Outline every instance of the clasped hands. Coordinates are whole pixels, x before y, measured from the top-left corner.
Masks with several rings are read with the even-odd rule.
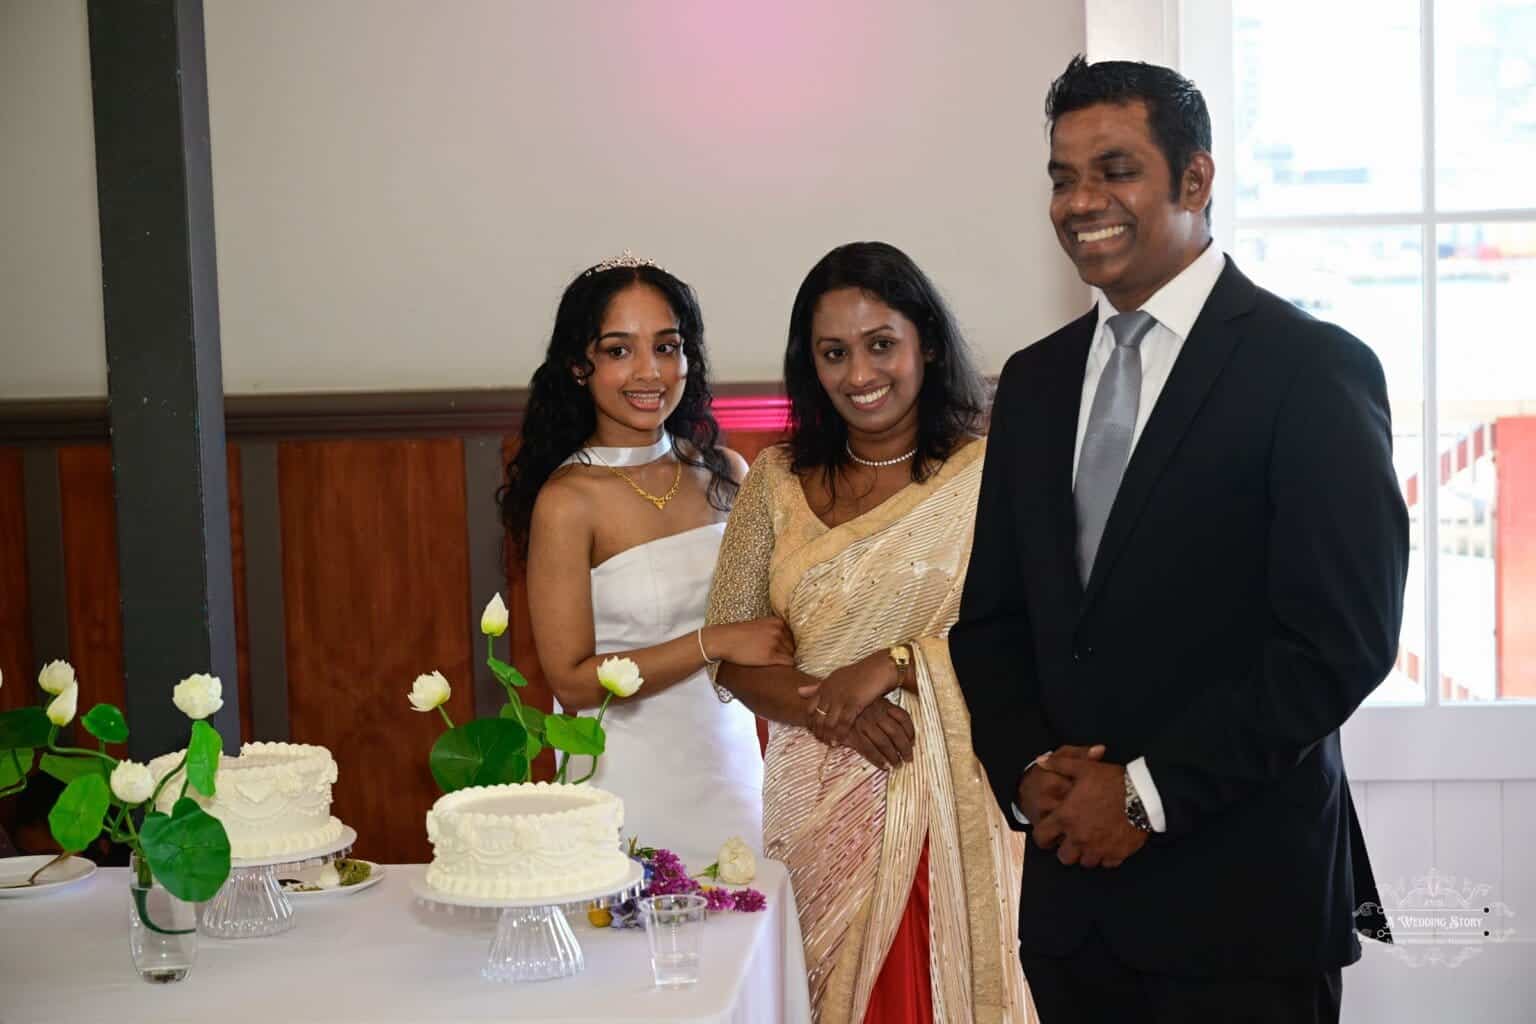
[[[878,768],[887,769],[911,760],[916,731],[910,716],[898,706],[881,698],[900,684],[896,668],[885,648],[835,671],[819,682],[798,688],[798,693],[807,703],[803,725],[821,741],[831,746],[845,746],[854,750]]]
[[[1148,835],[1131,824],[1125,813],[1125,767],[1103,762],[1104,745],[1087,746],[1063,746],[1041,757],[1020,779],[1015,799],[1018,808],[1032,824],[1034,844],[1044,849],[1054,849],[1061,864],[1115,868],[1142,848]]]

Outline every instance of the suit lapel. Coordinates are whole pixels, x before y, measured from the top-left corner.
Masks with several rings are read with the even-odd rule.
[[[1045,486],[1056,540],[1057,570],[1071,580],[1074,595],[1079,598],[1083,595],[1076,562],[1077,526],[1073,497],[1074,457],[1087,359],[1098,323],[1097,306],[1069,326],[1069,342],[1063,347],[1056,371],[1056,378],[1049,390],[1047,461]]]
[[[1256,289],[1229,259],[1180,352],[1127,465],[1098,548],[1082,606],[1084,614],[1092,604],[1127,541],[1155,485],[1236,346],[1238,340],[1228,321],[1249,311],[1257,298]]]

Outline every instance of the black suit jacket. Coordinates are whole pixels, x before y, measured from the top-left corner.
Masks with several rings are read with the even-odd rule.
[[[1129,460],[1086,587],[1076,569],[1073,458],[1086,358],[1098,318],[1093,311],[1010,358],[998,383],[970,565],[959,620],[950,637],[953,661],[972,712],[973,743],[1006,816],[1023,769],[1034,756],[1063,744],[1108,744],[1106,760],[1122,765],[1144,755],[1165,809],[1167,828],[1118,869],[1069,868],[1030,842],[1024,866],[1020,932],[1026,950],[1066,955],[1095,927],[1121,959],[1142,970],[1168,974],[1270,976],[1332,968],[1358,959],[1354,911],[1377,895],[1342,765],[1338,728],[1394,665],[1408,558],[1407,517],[1393,469],[1389,410],[1381,366],[1365,344],[1250,283],[1229,260],[1183,347]]]

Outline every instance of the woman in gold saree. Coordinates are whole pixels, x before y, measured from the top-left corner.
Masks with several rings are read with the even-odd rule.
[[[981,387],[956,326],[931,282],[902,252],[882,243],[855,243],[834,249],[812,269],[793,303],[784,377],[792,408],[791,438],[757,458],[728,522],[711,595],[708,622],[737,622],[775,614],[788,622],[796,643],[795,668],[721,666],[716,678],[722,699],[739,699],[771,722],[764,766],[764,848],[790,868],[799,910],[814,1013],[820,1024],[1030,1020],[1016,949],[1016,894],[1023,847],[1004,823],[970,746],[969,718],[951,667],[945,637],[957,617],[982,466]]]

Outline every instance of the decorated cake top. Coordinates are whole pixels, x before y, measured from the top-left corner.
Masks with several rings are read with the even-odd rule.
[[[323,746],[280,742],[253,742],[242,745],[238,758],[225,755],[220,758],[219,777],[221,781],[249,783],[269,781],[276,782],[295,773],[320,775],[320,783],[335,783],[338,772],[330,751]],[[173,769],[187,751],[175,751],[153,759],[148,766],[156,778]]]
[[[622,802],[607,791],[584,785],[578,786],[538,782],[472,787],[441,796],[432,807],[432,814],[450,814],[461,819],[488,825],[537,818],[543,823],[553,824],[568,819],[582,817],[592,808],[612,808],[615,813],[615,827],[622,819]]]

